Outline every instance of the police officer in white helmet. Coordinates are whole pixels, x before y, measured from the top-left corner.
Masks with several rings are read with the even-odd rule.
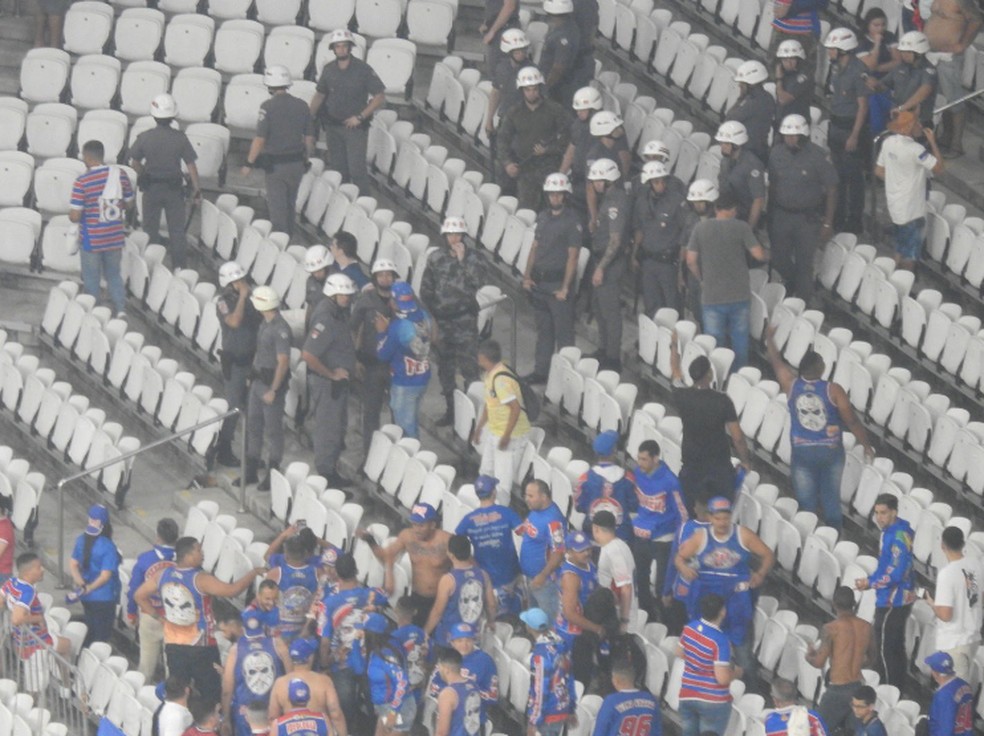
[[[150,112],[157,126],[140,134],[129,149],[130,164],[138,173],[137,183],[143,197],[142,206],[143,228],[152,243],[161,243],[160,226],[162,212],[166,215],[168,230],[168,250],[172,269],[184,268],[186,264],[186,230],[188,217],[185,201],[182,162],[187,169],[193,201],[201,200],[200,184],[196,163],[197,155],[187,136],[173,125],[178,112],[174,98],[168,94],[161,94],[152,99]]]

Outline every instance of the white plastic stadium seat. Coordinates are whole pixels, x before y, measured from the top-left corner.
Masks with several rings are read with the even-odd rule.
[[[292,79],[301,80],[311,62],[315,38],[313,30],[300,26],[279,26],[272,29],[266,39],[264,47],[264,66],[283,65],[290,71]]]
[[[165,16],[161,11],[144,7],[135,7],[124,10],[116,21],[114,33],[115,57],[120,60],[128,62],[153,60],[162,40],[165,26]]]
[[[34,187],[37,207],[43,214],[68,214],[72,189],[75,179],[85,171],[85,165],[77,159],[61,158],[47,159],[34,173]]]
[[[408,39],[412,42],[429,46],[448,47],[457,11],[457,3],[453,0],[410,0],[407,10]]]
[[[34,158],[29,154],[17,151],[0,151],[0,181],[4,182],[0,193],[0,206],[20,206],[24,204],[24,199],[30,189],[34,173]]]
[[[16,150],[24,135],[28,114],[28,104],[23,100],[13,97],[0,97],[0,150]]]
[[[28,51],[20,65],[20,97],[30,103],[58,102],[68,80],[70,69],[70,58],[68,53],[54,48],[36,48]]]
[[[358,27],[361,33],[370,37],[387,39],[395,37],[403,14],[403,0],[357,0],[355,13]]]
[[[214,47],[215,67],[218,71],[229,74],[241,74],[252,73],[263,47],[264,31],[262,24],[252,20],[228,20],[221,25],[216,33]]]
[[[0,210],[0,261],[12,264],[23,265],[29,265],[31,255],[40,235],[42,222],[40,213],[26,208],[18,207],[12,207]]]
[[[94,54],[82,57],[77,61],[72,71],[71,84],[72,103],[75,107],[89,109],[105,109],[110,107],[117,93],[121,76],[121,66],[119,60],[110,56]]]
[[[288,25],[296,23],[301,10],[301,0],[256,0],[257,20],[267,25],[276,26]]]
[[[416,47],[412,42],[395,38],[386,38],[375,41],[369,50],[366,61],[376,71],[384,85],[386,94],[402,98],[409,94],[408,86],[412,79],[416,55]]]
[[[103,143],[106,163],[117,163],[117,158],[126,144],[128,123],[125,113],[113,110],[92,110],[84,115],[78,126],[77,137],[78,148],[81,156],[81,150],[86,141],[97,140]]]
[[[64,17],[64,50],[74,54],[101,54],[113,28],[114,14],[112,7],[105,3],[86,0],[72,3]]]
[[[222,81],[220,72],[202,67],[182,68],[174,78],[171,91],[178,108],[177,119],[182,123],[210,122],[220,99]]]
[[[241,74],[233,77],[226,87],[224,100],[225,124],[236,134],[240,136],[251,136],[257,125],[259,108],[263,101],[269,98],[269,93],[263,82],[262,74]]]
[[[164,39],[165,61],[168,65],[176,67],[203,67],[205,58],[211,48],[215,25],[215,21],[207,16],[190,13],[174,16],[167,25]]]
[[[138,61],[129,64],[123,74],[120,85],[121,105],[121,110],[129,115],[142,116],[149,114],[151,101],[158,95],[167,92],[170,86],[171,70],[166,64],[154,61]]]

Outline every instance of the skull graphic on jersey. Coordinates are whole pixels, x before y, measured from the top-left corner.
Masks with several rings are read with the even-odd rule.
[[[475,579],[470,579],[463,584],[459,596],[458,604],[459,608],[459,614],[463,622],[473,624],[478,623],[483,611],[483,587],[480,581]]]
[[[465,703],[464,727],[466,735],[473,736],[479,734],[481,721],[481,696],[477,690],[472,690],[466,698]]]
[[[248,689],[253,693],[259,696],[267,695],[270,691],[275,679],[275,668],[273,660],[269,653],[261,650],[249,653],[244,659],[242,665],[243,678]]]
[[[162,588],[160,594],[164,609],[165,618],[169,623],[179,626],[193,626],[198,619],[198,612],[191,591],[185,586],[174,583],[166,583]]]
[[[795,403],[798,421],[804,429],[814,432],[822,432],[826,427],[828,422],[824,402],[820,396],[811,392],[806,392],[798,396]]]

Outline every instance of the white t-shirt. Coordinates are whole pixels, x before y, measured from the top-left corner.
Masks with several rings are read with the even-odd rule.
[[[966,556],[961,559],[950,562],[940,569],[937,578],[935,604],[939,606],[947,606],[953,608],[953,615],[950,621],[937,620],[936,640],[936,650],[945,651],[961,646],[978,642],[982,623],[982,603],[981,596],[984,591],[984,574],[979,560],[974,557]]]
[[[885,168],[885,182],[887,206],[892,222],[897,225],[902,225],[925,216],[927,208],[927,179],[937,160],[926,147],[907,136],[895,134],[885,139],[877,160],[877,165]]]
[[[635,562],[628,544],[619,538],[615,538],[600,548],[600,554],[598,564],[598,579],[600,587],[606,587],[612,590],[616,598],[616,606],[620,599],[618,589],[628,585],[632,591],[632,601],[630,617],[630,631],[634,631],[635,618],[638,607],[638,596],[635,587]]]
[[[163,706],[158,716],[158,732],[159,736],[181,736],[193,723],[193,718],[188,708],[182,705],[168,701]]]

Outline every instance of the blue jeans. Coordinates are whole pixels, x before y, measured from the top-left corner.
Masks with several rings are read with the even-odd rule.
[[[100,279],[104,277],[106,281],[110,297],[116,312],[125,311],[126,299],[125,289],[121,274],[121,263],[122,249],[97,252],[90,252],[83,249],[80,251],[81,265],[81,273],[84,292],[98,299],[101,293]]]
[[[926,219],[922,217],[903,224],[893,224],[893,242],[895,251],[902,260],[915,261],[920,260],[923,244]]]
[[[843,447],[807,446],[809,447],[793,447],[791,455],[791,476],[794,493],[801,510],[817,512],[821,514],[825,524],[839,530],[842,525],[842,513],[840,497],[840,485],[845,462],[845,453]]]
[[[730,717],[731,709],[731,703],[712,703],[694,700],[681,700],[679,711],[682,723],[682,736],[699,736],[706,733],[711,733],[723,735],[727,728]]]
[[[531,604],[535,602],[536,606],[543,610],[547,615],[549,621],[553,622],[556,618],[559,607],[559,586],[557,580],[548,580],[543,586],[537,589],[533,589],[532,586],[527,586],[532,599]]]
[[[703,324],[705,332],[714,337],[718,347],[729,347],[735,352],[735,358],[730,370],[734,371],[746,365],[748,360],[750,312],[749,301],[720,304],[703,304]],[[727,377],[721,376],[717,380],[722,381]]]
[[[394,423],[401,427],[405,437],[418,438],[418,415],[420,403],[426,391],[427,385],[411,386],[403,386],[392,384],[390,388],[390,407],[392,412]]]

